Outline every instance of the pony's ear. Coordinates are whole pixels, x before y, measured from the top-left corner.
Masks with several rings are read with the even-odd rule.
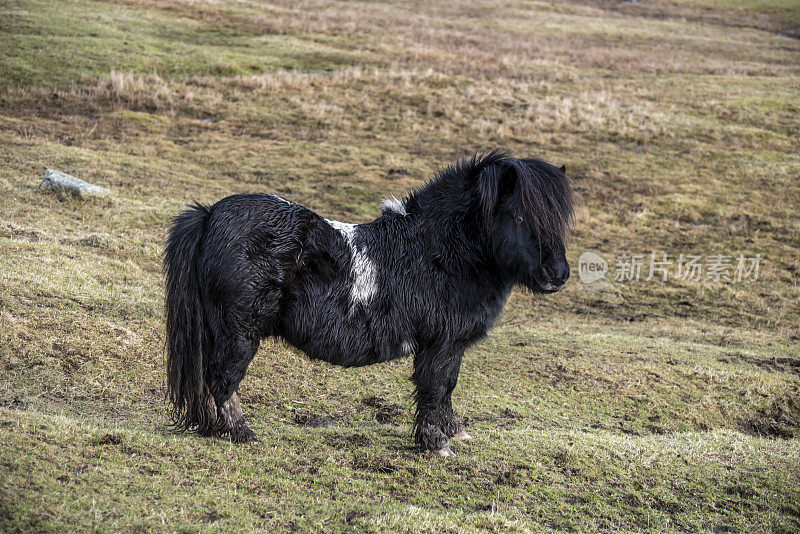
[[[566,173],[566,166],[564,165],[563,164],[560,168],[560,169],[562,173]]]

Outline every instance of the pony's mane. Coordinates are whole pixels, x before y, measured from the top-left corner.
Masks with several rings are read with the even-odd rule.
[[[481,187],[494,187],[495,197],[503,191],[503,182],[511,172],[515,175],[513,191],[504,191],[515,196],[525,222],[544,245],[563,241],[573,222],[574,199],[569,181],[563,170],[540,159],[531,158],[517,159],[502,151],[494,150],[489,152],[462,159],[447,167],[439,170],[431,180],[410,194],[405,203],[410,212],[419,210],[447,214],[474,211],[476,219],[488,218],[493,214],[494,206],[486,206]],[[482,185],[480,178],[483,174],[487,177]]]

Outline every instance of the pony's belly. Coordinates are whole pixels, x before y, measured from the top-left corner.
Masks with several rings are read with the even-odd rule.
[[[351,318],[341,318],[315,310],[298,310],[294,317],[285,322],[280,335],[289,343],[306,354],[309,358],[347,367],[368,365],[380,360],[368,326],[364,321],[358,321]]]
[[[314,317],[311,313],[304,315],[305,321],[296,321],[288,328],[284,328],[280,335],[292,345],[306,354],[309,358],[347,367],[360,367],[408,356],[414,351],[414,343],[410,340],[400,340],[394,329],[378,328],[362,314],[352,317]]]
[[[327,348],[310,347],[305,349],[301,349],[310,359],[321,360],[333,364],[345,367],[359,367],[373,364],[380,361],[376,354],[371,351],[364,351],[357,353]]]
[[[285,339],[311,359],[324,361],[329,363],[346,367],[355,367],[373,364],[381,360],[379,355],[372,345],[335,342],[311,335],[310,337],[305,337],[301,340],[294,340],[287,336]]]

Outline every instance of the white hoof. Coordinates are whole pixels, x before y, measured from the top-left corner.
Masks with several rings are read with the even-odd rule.
[[[432,451],[436,456],[443,457],[448,457],[455,456],[455,453],[450,449],[449,445],[446,445],[446,446],[439,450]]]
[[[462,430],[451,438],[453,440],[467,440],[472,439],[472,436],[467,433],[466,431]]]

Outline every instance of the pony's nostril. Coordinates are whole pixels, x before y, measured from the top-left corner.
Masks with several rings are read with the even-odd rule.
[[[560,287],[564,285],[569,277],[570,273],[568,264],[564,263],[545,267],[542,267],[541,273],[543,278],[549,286],[556,287]]]
[[[570,270],[568,264],[564,263],[557,271],[557,275],[554,277],[554,281],[560,285],[564,285],[568,279],[570,275]]]

